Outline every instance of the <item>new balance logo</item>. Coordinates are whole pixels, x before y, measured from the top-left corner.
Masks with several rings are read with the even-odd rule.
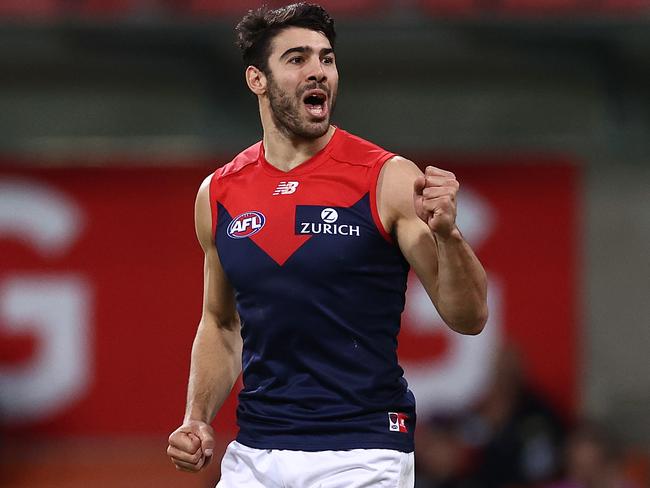
[[[300,182],[294,181],[281,181],[278,185],[272,195],[286,195],[295,193],[296,190]]]

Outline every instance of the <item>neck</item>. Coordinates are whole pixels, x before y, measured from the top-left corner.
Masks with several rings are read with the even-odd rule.
[[[309,139],[300,137],[280,131],[271,120],[263,120],[264,135],[263,140],[266,161],[270,164],[282,171],[289,171],[303,163],[312,157],[324,148],[331,139],[335,131],[335,127],[330,125],[328,129],[324,135],[315,139]]]

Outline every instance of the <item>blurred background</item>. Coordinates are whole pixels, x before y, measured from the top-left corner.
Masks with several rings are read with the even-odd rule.
[[[446,331],[414,278],[410,282],[399,345],[400,358],[418,402],[417,488],[649,487],[650,404],[650,0],[334,0],[321,2],[337,20],[340,93],[333,123],[415,161],[453,170],[462,184],[458,223],[489,271],[491,317],[484,334],[463,338]],[[245,12],[262,2],[214,0],[0,0],[0,487],[209,487],[218,480],[218,462],[199,475],[177,473],[165,455],[167,437],[182,421],[191,345],[201,305],[202,255],[193,231],[193,200],[202,179],[262,136],[255,99],[245,88],[242,63],[233,42],[233,27]],[[235,433],[233,395],[215,421],[222,450]]]

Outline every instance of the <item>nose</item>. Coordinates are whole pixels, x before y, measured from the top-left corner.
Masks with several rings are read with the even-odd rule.
[[[308,66],[308,70],[307,77],[308,81],[324,82],[327,78],[326,74],[323,68],[322,62],[318,56],[314,56]]]

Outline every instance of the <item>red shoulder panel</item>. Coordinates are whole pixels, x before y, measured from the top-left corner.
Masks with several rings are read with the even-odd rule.
[[[236,173],[248,165],[257,162],[259,159],[262,141],[259,141],[240,153],[230,162],[218,170],[220,172],[219,177],[224,177]]]
[[[379,146],[360,137],[341,131],[344,136],[342,142],[331,152],[331,157],[337,161],[367,166],[371,167],[381,160],[386,160],[388,155],[393,155]]]
[[[220,179],[237,173],[245,167],[258,161],[261,147],[261,141],[240,152],[235,158],[225,165],[217,169],[213,174],[210,182],[209,195],[212,219],[212,237],[215,238],[217,219],[217,209],[216,202],[221,200],[223,188]]]

